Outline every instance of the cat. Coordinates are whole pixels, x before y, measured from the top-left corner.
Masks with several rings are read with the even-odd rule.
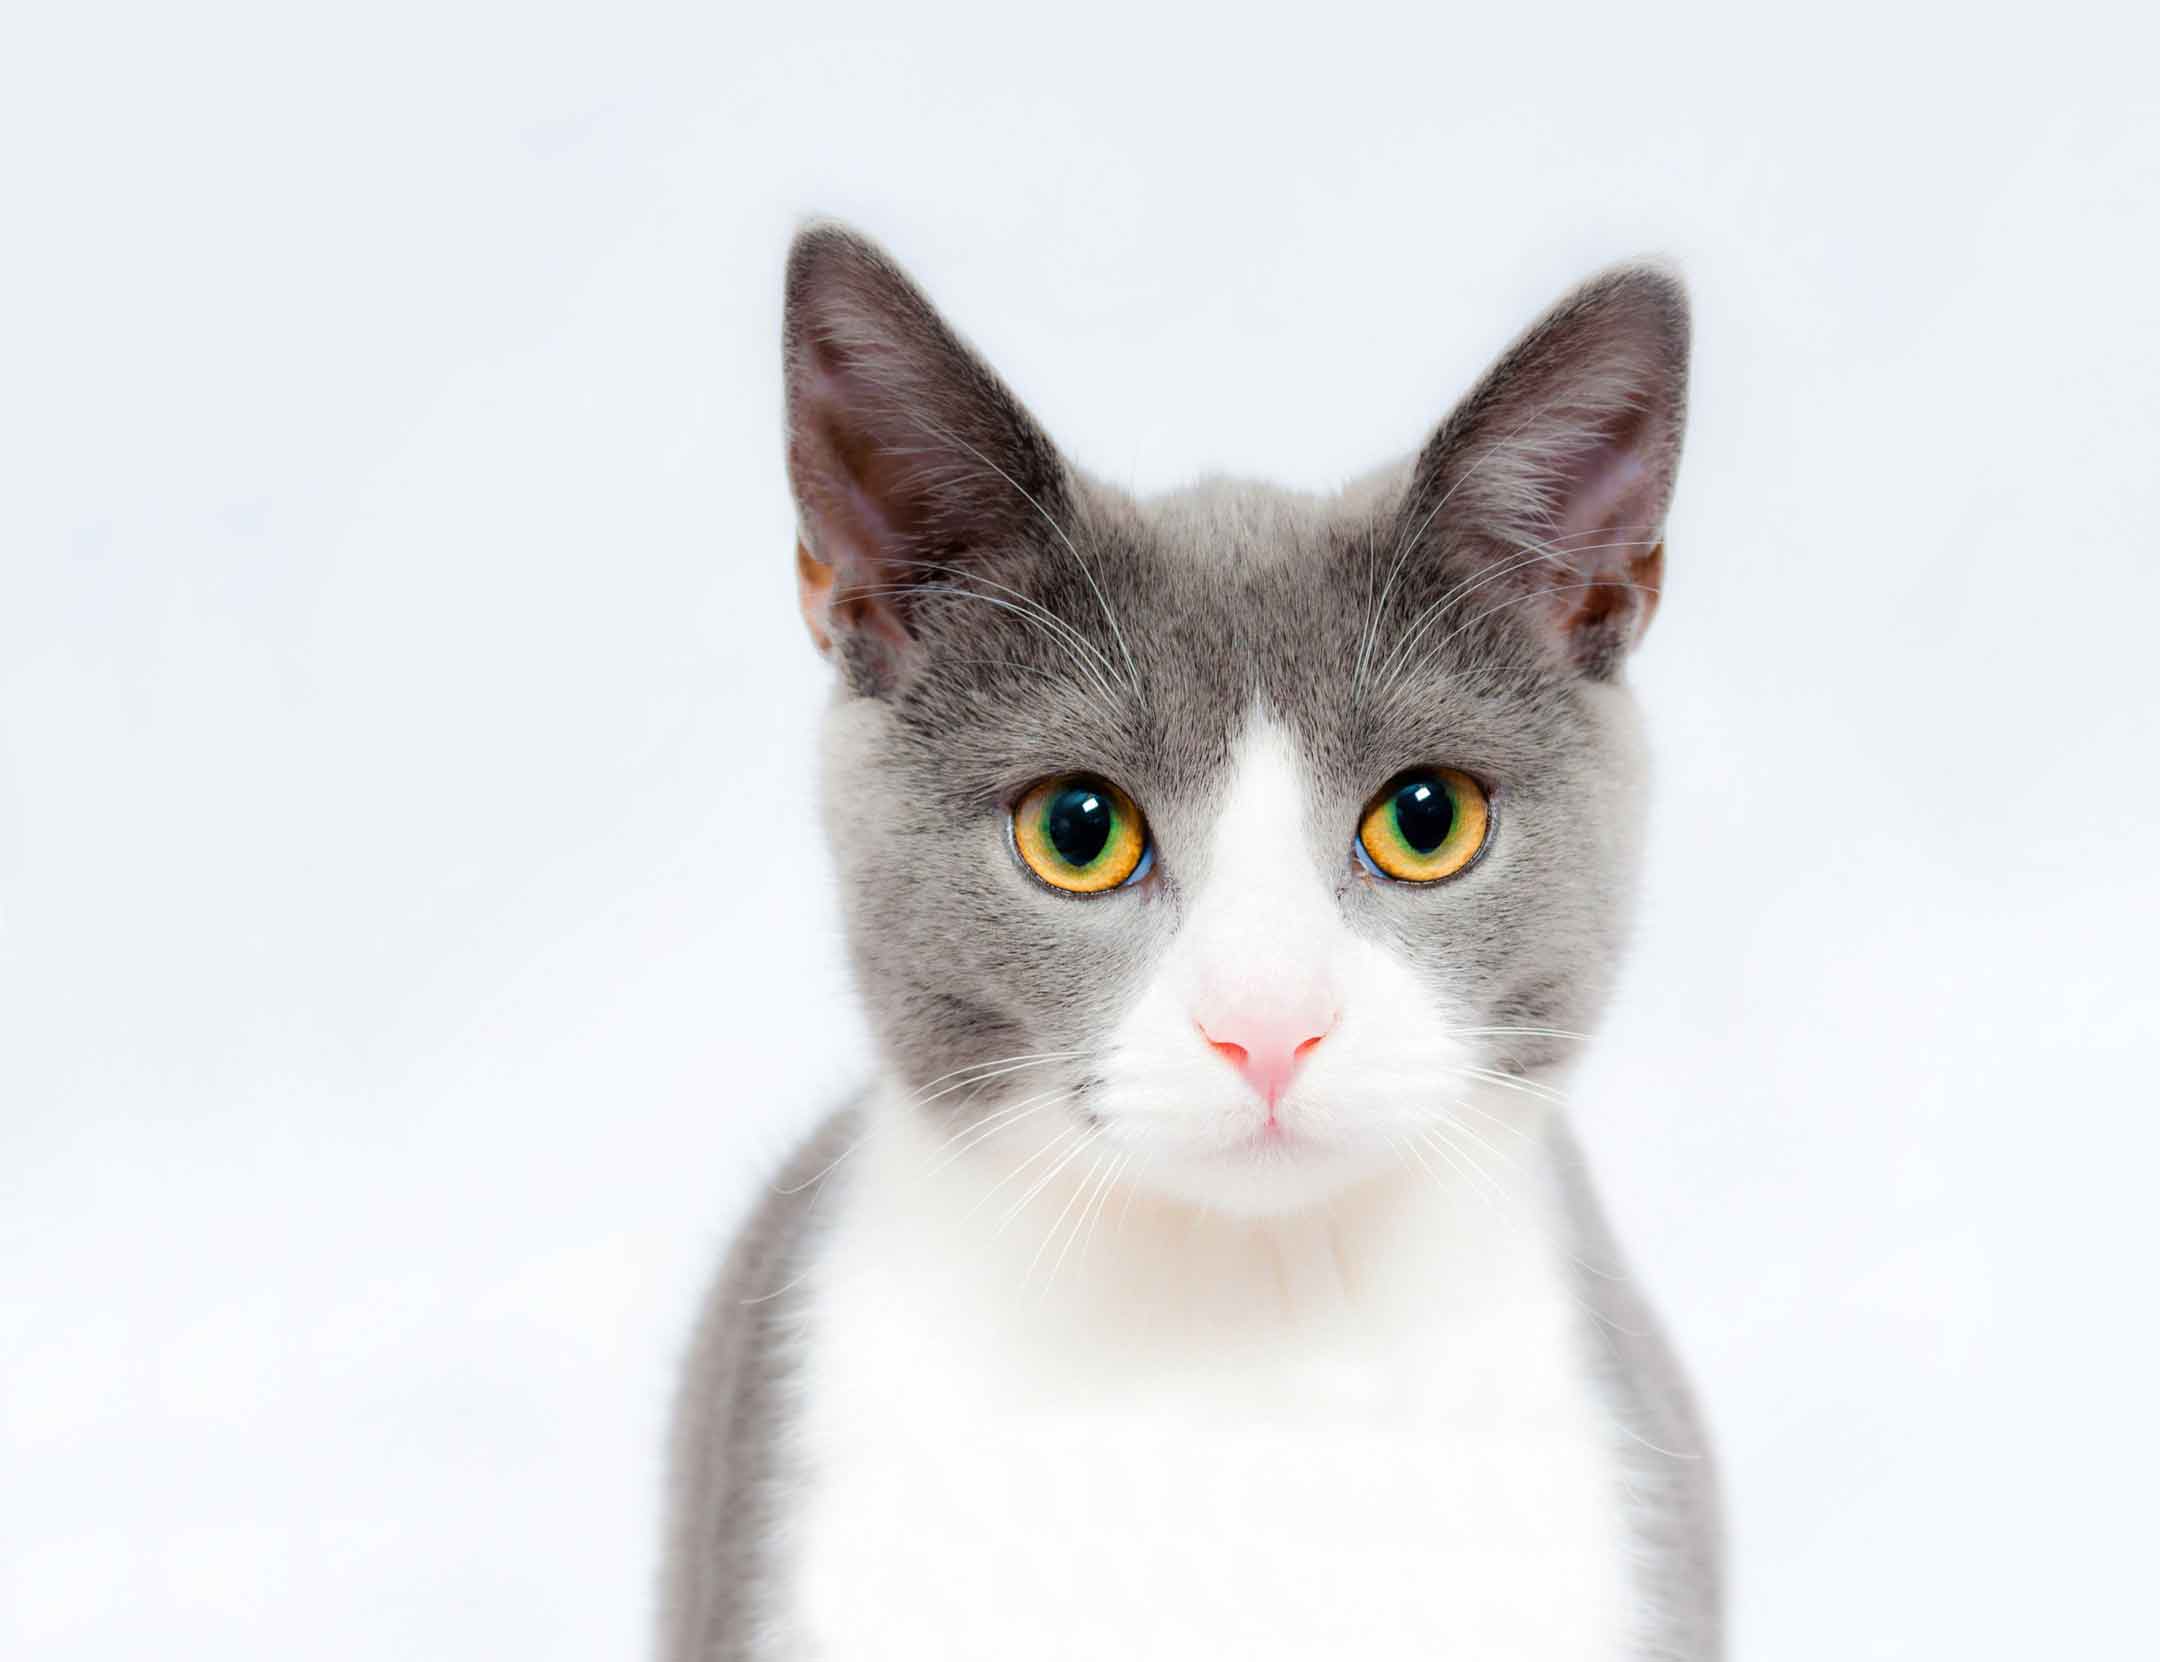
[[[804,1147],[734,1244],[694,1339],[677,1408],[660,1652],[670,1662],[757,1658],[1715,1658],[1723,1646],[1718,1505],[1708,1448],[1686,1385],[1605,1231],[1559,1109],[1559,1085],[1605,1000],[1627,934],[1642,815],[1643,747],[1623,664],[1655,610],[1684,413],[1690,326],[1684,290],[1658,266],[1622,266],[1585,284],[1529,330],[1412,457],[1325,497],[1217,480],[1142,502],[1078,470],[883,251],[845,228],[817,223],[797,236],[784,279],[786,427],[803,619],[836,673],[822,741],[822,816],[841,884],[853,972],[878,1045],[878,1079]]]

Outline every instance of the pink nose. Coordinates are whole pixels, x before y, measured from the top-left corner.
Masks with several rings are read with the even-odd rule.
[[[1334,1013],[1310,1006],[1300,1009],[1280,1009],[1269,1011],[1212,1012],[1195,1023],[1207,1043],[1238,1070],[1271,1111],[1299,1068],[1333,1028]]]

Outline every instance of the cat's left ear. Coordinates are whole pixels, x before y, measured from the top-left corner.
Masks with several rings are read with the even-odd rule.
[[[1662,581],[1664,522],[1675,480],[1684,429],[1690,326],[1685,290],[1671,272],[1646,264],[1621,267],[1594,279],[1557,305],[1516,343],[1439,429],[1420,456],[1402,509],[1405,535],[1442,551],[1466,605],[1482,612],[1503,608],[1528,618],[1547,645],[1586,676],[1609,678],[1642,633],[1655,610]]]

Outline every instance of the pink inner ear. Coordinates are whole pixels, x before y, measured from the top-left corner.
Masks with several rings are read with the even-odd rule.
[[[893,572],[912,534],[919,528],[924,508],[910,459],[896,452],[901,436],[880,429],[874,398],[848,374],[842,362],[822,352],[799,392],[799,461],[808,476],[820,559],[839,568],[842,586],[861,586],[883,581]]]
[[[821,650],[829,650],[835,629],[871,636],[888,649],[904,650],[910,643],[892,587],[907,580],[907,558],[929,510],[917,460],[908,453],[876,390],[851,373],[844,357],[828,349],[813,352],[795,394],[793,464],[810,546],[799,569],[805,619]]]
[[[1662,576],[1662,531],[1655,521],[1662,480],[1630,437],[1594,443],[1576,459],[1552,539],[1559,557],[1547,569],[1546,585],[1555,623],[1578,663],[1603,667],[1617,661],[1639,640],[1656,608]]]
[[[1654,505],[1648,500],[1657,483],[1632,444],[1604,442],[1593,447],[1577,464],[1557,531],[1560,538],[1595,541],[1591,533],[1612,533],[1612,541],[1633,536],[1655,541],[1655,526],[1647,522]]]

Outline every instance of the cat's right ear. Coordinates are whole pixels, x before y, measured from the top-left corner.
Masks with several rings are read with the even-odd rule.
[[[1024,529],[1024,515],[1056,511],[1065,489],[1064,469],[1053,447],[987,366],[961,342],[894,262],[869,241],[840,226],[816,223],[797,235],[787,264],[783,337],[789,471],[798,513],[797,571],[803,616],[815,643],[864,691],[880,691],[907,677],[919,656],[918,612],[929,583],[976,564]]]

